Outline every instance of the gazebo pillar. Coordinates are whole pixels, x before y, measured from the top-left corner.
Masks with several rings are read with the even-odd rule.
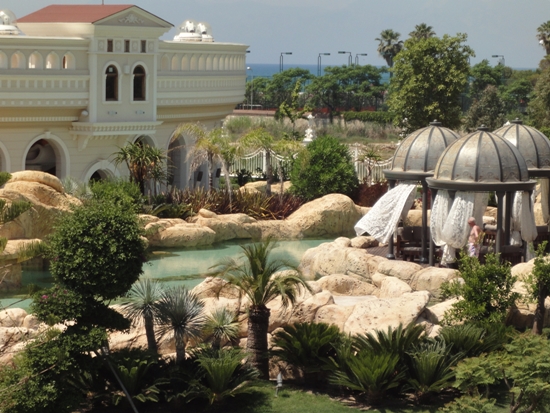
[[[433,237],[430,230],[429,245],[429,264],[430,266],[434,266],[435,244],[433,240]],[[433,207],[437,193],[438,190],[434,188],[431,188],[431,207]]]
[[[422,191],[422,218],[421,241],[421,256],[419,259],[420,263],[428,263],[427,250],[428,246],[427,243],[428,235],[427,237],[428,230],[427,215],[428,193],[428,186],[425,178],[421,179]]]
[[[395,259],[394,250],[394,241],[393,239],[394,235],[392,231],[388,244],[388,253],[386,256],[387,259],[393,260]],[[388,191],[394,188],[395,186],[396,180],[392,180],[388,179]]]
[[[507,191],[505,197],[505,210],[504,217],[505,221],[504,225],[505,231],[504,245],[510,245],[511,227],[512,206],[513,204],[513,192]]]
[[[502,222],[503,218],[504,196],[505,192],[501,191],[496,191],[497,201],[497,221],[496,238],[495,253],[500,254],[502,245],[502,231],[503,227]]]

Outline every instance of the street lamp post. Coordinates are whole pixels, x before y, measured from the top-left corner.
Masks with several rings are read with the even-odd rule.
[[[292,55],[292,52],[282,52],[280,56],[280,72],[284,71],[283,70],[283,55]]]
[[[339,54],[349,54],[348,59],[348,66],[351,66],[352,62],[352,53],[347,51],[338,51]]]
[[[253,70],[251,67],[246,67],[248,68],[246,69],[251,71],[251,85],[250,104],[250,108],[253,109],[253,99],[254,87],[253,83],[254,79]]]
[[[355,59],[355,65],[359,65],[359,56],[366,56],[369,54],[365,53],[358,53],[360,54],[356,54]]]
[[[331,54],[329,53],[319,53],[318,58],[318,68],[317,75],[320,76],[321,76],[321,56],[323,55],[327,56]]]

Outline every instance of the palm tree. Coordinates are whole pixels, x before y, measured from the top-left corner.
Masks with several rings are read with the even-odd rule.
[[[415,26],[415,30],[409,33],[409,36],[417,40],[423,39],[427,39],[434,36],[436,34],[432,27],[424,23]]]
[[[385,59],[386,63],[390,68],[393,67],[393,61],[395,56],[402,50],[403,46],[403,41],[399,40],[400,34],[401,33],[395,32],[391,29],[386,29],[381,32],[380,37],[375,39],[379,44],[377,50],[380,56]],[[392,76],[392,72],[390,70],[390,77]]]
[[[191,339],[200,337],[205,321],[205,317],[203,313],[204,304],[194,293],[190,292],[183,286],[179,286],[167,289],[163,292],[159,301],[155,304],[159,326],[157,335],[161,336],[172,331],[174,335],[176,351],[176,364],[182,363],[185,358],[186,342]]]
[[[209,174],[208,189],[213,188],[214,170],[216,163],[222,162],[221,149],[219,142],[222,138],[222,128],[216,128],[208,132],[204,125],[187,123],[179,126],[174,133],[175,137],[182,135],[189,135],[194,139],[194,144],[189,152],[188,156],[191,160],[191,167],[192,171],[197,170],[203,164],[207,162]]]
[[[128,300],[122,303],[122,307],[128,317],[134,321],[143,319],[148,347],[150,351],[156,353],[158,349],[156,340],[154,327],[156,315],[156,304],[161,297],[163,291],[162,284],[149,278],[143,278],[136,282],[132,287],[129,293]]]
[[[540,44],[545,48],[546,54],[546,55],[550,55],[550,20],[540,25],[537,29],[537,40],[538,38]]]
[[[261,150],[265,153],[266,173],[267,177],[266,186],[266,195],[271,196],[271,187],[273,175],[271,158],[274,147],[276,141],[273,135],[268,132],[265,128],[261,127],[250,131],[242,137],[241,136],[240,143],[241,147],[253,150]]]
[[[282,199],[284,187],[284,178],[283,163],[291,160],[296,154],[305,149],[301,142],[293,140],[286,139],[282,139],[275,142],[273,146],[274,152],[276,152],[278,156],[276,157],[278,168],[279,177],[280,183],[280,195]]]
[[[217,265],[214,274],[225,279],[228,287],[237,287],[240,297],[246,296],[250,302],[248,312],[248,322],[247,349],[250,355],[250,363],[259,370],[265,379],[269,376],[267,352],[268,348],[268,330],[270,311],[266,305],[275,298],[280,297],[284,308],[295,302],[299,291],[299,287],[303,287],[309,291],[310,289],[303,277],[296,271],[276,273],[291,266],[279,260],[270,260],[270,255],[275,245],[269,238],[268,241],[241,246],[244,254],[244,262],[228,258]]]
[[[235,313],[223,307],[219,307],[214,310],[210,316],[208,316],[205,324],[204,333],[212,342],[212,347],[215,349],[221,349],[222,343],[231,342],[238,338],[239,328],[239,324]]]
[[[115,164],[125,163],[130,173],[130,181],[138,184],[142,194],[145,194],[145,185],[148,179],[152,179],[157,182],[162,182],[166,177],[164,170],[164,164],[166,160],[166,155],[161,149],[153,147],[142,141],[135,141],[137,142],[127,144],[114,154],[114,160]]]

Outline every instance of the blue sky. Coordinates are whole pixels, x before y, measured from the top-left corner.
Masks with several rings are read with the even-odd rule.
[[[249,63],[268,63],[279,64],[280,52],[293,52],[291,56],[284,56],[284,64],[317,64],[318,53],[327,52],[332,56],[323,56],[323,65],[341,65],[347,63],[347,56],[337,54],[338,50],[351,51],[354,57],[358,53],[368,53],[368,57],[359,57],[362,64],[384,65],[384,61],[376,53],[377,43],[374,39],[385,29],[392,29],[400,33],[402,39],[406,39],[416,24],[425,23],[433,27],[437,35],[463,33],[468,33],[468,43],[475,51],[476,57],[472,59],[472,65],[486,58],[494,65],[498,61],[492,55],[504,55],[506,65],[515,68],[535,68],[545,52],[536,39],[536,29],[541,23],[550,20],[550,0],[386,0],[382,1],[366,0],[202,0],[198,1],[166,0],[141,0],[127,1],[105,0],[106,4],[135,4],[177,26],[188,18],[211,23],[215,41],[250,44]],[[18,18],[51,4],[101,4],[101,0],[1,0],[0,8],[12,10]],[[174,28],[167,38],[172,38],[176,32]]]

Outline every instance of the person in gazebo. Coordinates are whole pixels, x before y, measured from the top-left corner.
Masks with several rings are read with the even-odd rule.
[[[480,248],[481,232],[481,228],[477,225],[474,217],[470,217],[468,220],[468,224],[471,229],[468,240],[468,252],[470,257],[479,257]]]

